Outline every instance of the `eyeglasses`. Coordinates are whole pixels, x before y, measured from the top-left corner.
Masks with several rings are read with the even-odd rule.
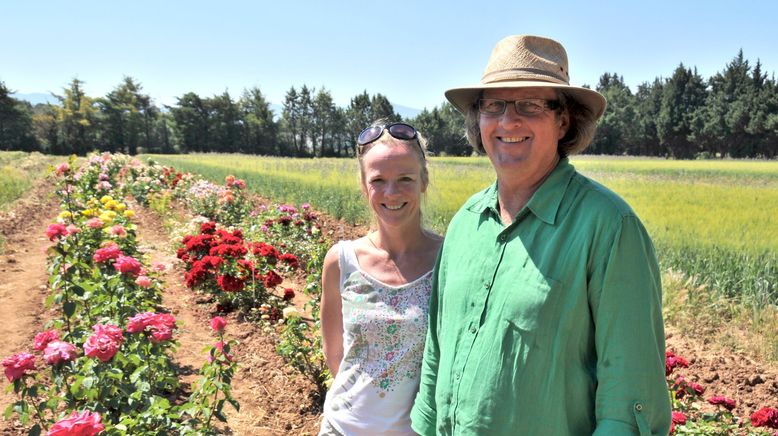
[[[513,103],[517,114],[529,117],[536,116],[548,110],[556,110],[561,107],[560,102],[556,100],[548,100],[536,98],[523,99],[512,101],[508,101],[500,99],[487,99],[478,99],[478,109],[480,114],[491,116],[502,115],[506,110],[508,103]]]
[[[396,122],[384,126],[380,125],[376,126],[372,126],[365,129],[357,137],[358,151],[361,154],[365,145],[375,141],[382,135],[385,130],[394,138],[402,140],[411,140],[417,138],[418,133],[414,127],[408,124]]]

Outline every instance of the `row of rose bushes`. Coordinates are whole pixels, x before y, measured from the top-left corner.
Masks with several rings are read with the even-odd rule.
[[[127,171],[128,159],[105,154],[91,157],[79,168],[74,158],[56,167],[57,189],[62,211],[45,232],[53,244],[49,249],[49,286],[51,293],[46,303],[56,307],[60,316],[47,322],[46,330],[35,336],[32,352],[21,352],[3,360],[4,373],[18,399],[5,410],[6,420],[15,415],[31,434],[69,435],[206,434],[213,433],[212,417],[223,418],[222,409],[225,402],[237,404],[230,396],[229,383],[236,365],[230,353],[231,343],[222,340],[223,322],[211,323],[220,340],[207,350],[208,358],[201,371],[202,375],[187,402],[177,400],[183,390],[171,357],[177,346],[174,336],[177,328],[175,319],[160,306],[163,283],[158,275],[166,268],[161,264],[148,265],[137,245],[133,211],[121,200],[120,181]],[[39,368],[37,362],[41,355],[47,366]]]
[[[195,291],[209,296],[215,302],[217,311],[225,312],[236,310],[246,319],[268,325],[266,332],[277,336],[277,351],[290,364],[314,383],[323,399],[330,376],[323,357],[319,329],[320,274],[327,245],[321,234],[321,224],[307,203],[297,207],[289,205],[255,205],[247,191],[245,181],[227,175],[223,185],[218,185],[190,173],[182,173],[151,161],[146,165],[132,165],[125,191],[139,202],[163,213],[173,204],[183,205],[187,212],[195,217],[179,228],[174,236],[178,257],[184,264],[186,285]],[[281,286],[284,277],[291,274],[304,275],[306,283],[304,290],[309,299],[305,306],[306,315],[296,309],[290,301],[296,296],[292,289]]]

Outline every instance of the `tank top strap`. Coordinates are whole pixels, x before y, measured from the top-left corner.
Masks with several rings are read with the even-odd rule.
[[[343,240],[338,243],[339,249],[340,286],[341,293],[343,290],[343,286],[345,282],[353,273],[359,269],[359,263],[354,248],[354,241],[350,240]]]

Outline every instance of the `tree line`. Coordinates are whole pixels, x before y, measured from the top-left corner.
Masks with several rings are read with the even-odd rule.
[[[136,154],[140,152],[157,153],[220,152],[303,157],[327,157],[354,156],[357,134],[375,119],[410,122],[428,138],[430,153],[445,155],[469,155],[471,151],[463,136],[463,116],[446,102],[404,121],[385,95],[364,92],[353,97],[347,107],[337,107],[329,90],[293,86],[286,92],[280,114],[275,114],[259,88],[246,89],[236,99],[227,92],[207,98],[191,92],[176,98],[176,105],[157,106],[135,78],[126,77],[111,91],[101,98],[87,95],[82,81],[75,79],[56,96],[57,104],[32,104],[12,97],[12,91],[0,80],[0,150],[39,151],[52,154],[84,154],[96,150]],[[680,64],[669,78],[660,78],[641,84],[634,93],[617,73],[603,73],[595,89],[608,98],[608,108],[599,123],[596,137],[585,153],[598,154],[660,156],[678,158],[720,157],[749,158],[775,158],[778,151],[778,83],[773,75],[768,77],[759,61],[752,67],[740,51],[724,69],[706,80],[694,69]]]

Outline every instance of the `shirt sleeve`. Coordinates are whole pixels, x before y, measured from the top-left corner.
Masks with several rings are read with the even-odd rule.
[[[589,284],[589,298],[594,322],[597,359],[597,385],[595,403],[596,435],[665,435],[669,432],[671,413],[668,390],[664,370],[665,345],[661,301],[661,280],[654,248],[644,227],[633,214],[622,217],[614,232],[610,247],[605,244],[601,249],[598,260],[593,269]]]
[[[411,412],[412,429],[419,434],[425,436],[431,436],[436,434],[437,409],[435,400],[439,358],[440,357],[438,336],[439,328],[439,299],[438,294],[441,287],[440,278],[445,276],[442,258],[443,249],[441,250],[435,268],[429,305],[428,326],[420,379],[420,387]]]

